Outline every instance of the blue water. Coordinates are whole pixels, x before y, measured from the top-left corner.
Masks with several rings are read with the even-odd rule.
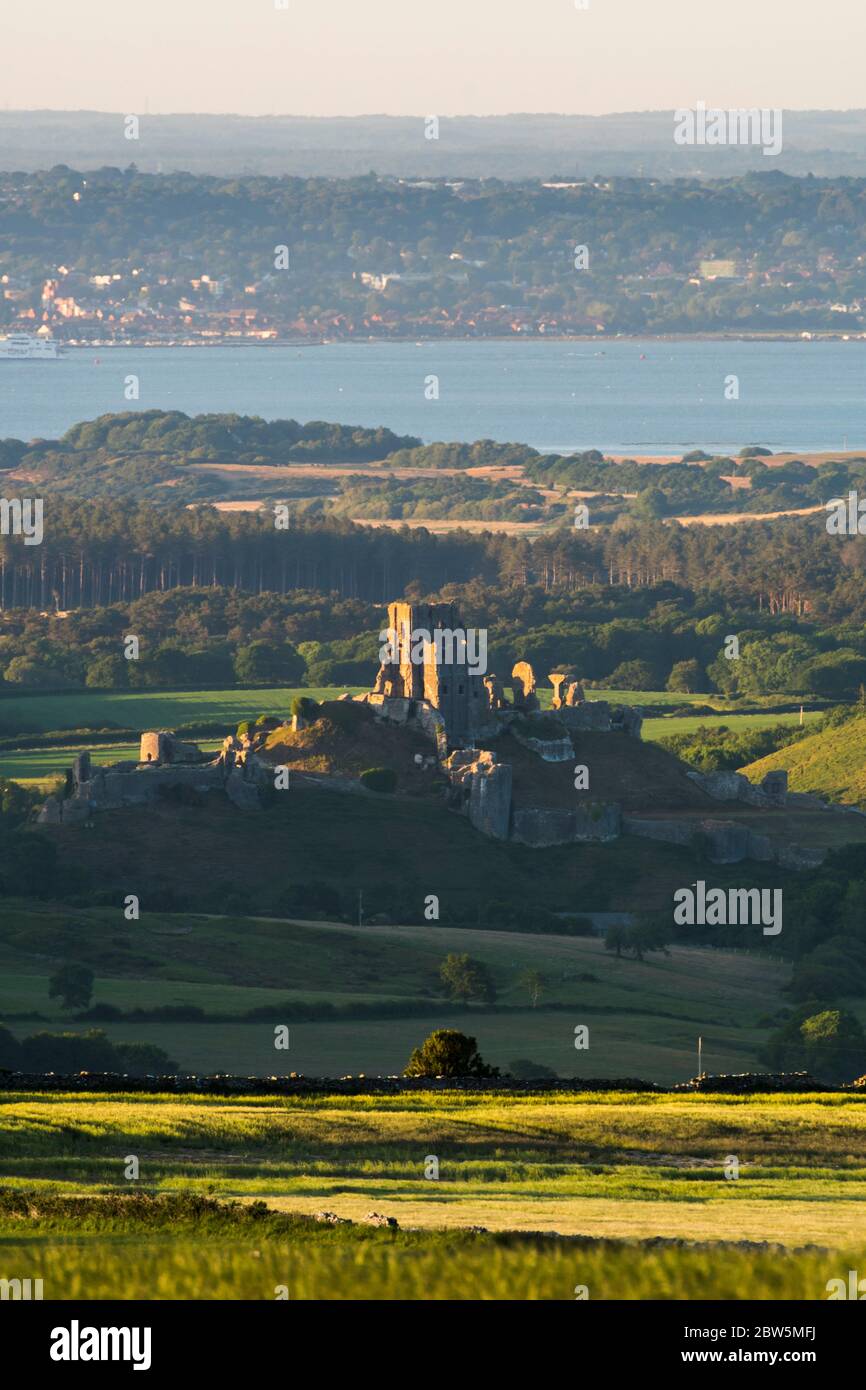
[[[392,429],[431,440],[489,438],[525,442],[543,450],[560,451],[596,447],[613,452],[676,453],[695,447],[724,453],[753,442],[775,449],[818,450],[866,447],[866,340],[813,342],[659,341],[569,342],[449,342],[266,347],[73,349],[60,362],[0,364],[0,437],[56,437],[74,422],[117,410],[171,408],[191,413],[231,411],[273,418],[320,419]],[[124,399],[124,380],[129,374],[139,376],[139,401]],[[739,400],[725,400],[725,378],[739,377]],[[439,400],[425,400],[425,378],[439,377]]]

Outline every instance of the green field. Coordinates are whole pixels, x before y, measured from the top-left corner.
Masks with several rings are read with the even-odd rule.
[[[826,1298],[826,1280],[845,1274],[866,1248],[866,1106],[862,1098],[831,1095],[720,1097],[615,1093],[530,1096],[455,1091],[412,1095],[292,1098],[5,1094],[0,1112],[0,1231],[7,1273],[46,1280],[46,1298],[274,1298],[279,1284],[294,1298],[574,1298],[576,1284],[588,1286],[590,1298]],[[356,1223],[333,1228],[300,1220],[324,1208]],[[399,1232],[368,1228],[363,1219],[371,1209],[398,1220]],[[247,1210],[197,1202],[195,1197],[263,1205]],[[709,1242],[704,1247],[645,1244],[662,1239]],[[123,1174],[131,1155],[139,1159],[139,1177],[132,1182]],[[769,1242],[772,1248],[735,1247],[732,1242]],[[430,1156],[438,1160],[438,1177],[428,1177]],[[491,1234],[468,1235],[465,1228],[480,1226]]]
[[[69,1016],[47,995],[52,962],[72,953],[96,972],[93,1001],[125,1009],[189,1004],[237,1021],[108,1022],[102,1025],[112,1040],[157,1043],[187,1071],[225,1071],[248,1075],[294,1070],[310,1075],[393,1074],[403,1069],[414,1046],[436,1026],[452,1026],[477,1036],[485,1059],[505,1069],[513,1058],[528,1056],[563,1075],[640,1076],[672,1083],[694,1074],[696,1037],[702,1034],[705,1063],[715,1071],[752,1069],[766,1032],[766,1017],[782,1006],[791,967],[758,954],[676,946],[642,962],[615,958],[598,938],[523,934],[434,925],[390,927],[146,913],[138,923],[125,923],[120,913],[107,909],[80,912],[13,905],[0,909],[0,1016],[27,1014],[8,1023],[17,1036],[70,1027]],[[446,953],[467,952],[488,966],[497,990],[496,1008],[451,1004],[442,995],[437,972]],[[404,1004],[404,1017],[328,1017],[294,1022],[291,1006],[317,1002],[361,1012],[386,1002]],[[546,990],[533,1009],[521,977],[529,968],[541,970]],[[292,1043],[287,1053],[274,1053],[274,1023],[289,1023]],[[580,1022],[590,1026],[590,1050],[576,1052],[573,1031]],[[240,1021],[244,1011],[269,1007],[261,1021]]]
[[[341,688],[281,688],[208,691],[77,692],[70,694],[24,694],[0,698],[0,733],[9,736],[84,728],[103,729],[115,726],[126,729],[175,728],[184,724],[222,722],[229,726],[265,713],[289,717],[292,700],[301,694],[318,700],[337,699],[345,690]],[[798,713],[738,715],[722,697],[664,692],[588,691],[589,698],[639,706],[715,705],[721,713],[709,716],[671,716],[645,720],[642,737],[651,740],[723,724],[738,728],[765,728],[780,724],[797,725]],[[44,786],[66,769],[83,745],[0,752],[0,774],[28,784]],[[104,744],[96,734],[89,747],[94,761],[99,765],[138,757],[137,744]],[[208,751],[220,747],[220,739],[200,739],[199,746]],[[552,690],[543,686],[539,690],[542,705],[549,708]],[[803,717],[809,722],[821,716],[812,710]],[[360,693],[360,687],[351,687],[350,694]]]
[[[780,726],[799,727],[800,717],[798,712],[785,713],[747,714],[725,713],[713,716],[670,716],[649,718],[644,721],[642,728],[642,738],[650,741],[681,734],[691,734],[702,728],[710,729],[724,727],[736,732],[759,729],[774,728]],[[821,711],[804,711],[803,724],[809,724],[822,717]]]
[[[217,721],[233,724],[265,712],[290,717],[292,699],[299,695],[321,700],[336,698],[348,688],[352,694],[360,692],[358,687],[320,688],[277,688],[255,689],[164,691],[158,690],[107,692],[85,690],[64,694],[24,693],[0,697],[0,728],[12,737],[20,732],[43,732],[81,728],[104,728],[114,726],[129,729],[173,728],[181,724]]]

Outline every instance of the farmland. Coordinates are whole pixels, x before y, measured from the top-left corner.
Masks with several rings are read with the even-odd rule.
[[[591,1298],[825,1298],[827,1280],[846,1270],[866,1244],[866,1108],[860,1098],[831,1095],[728,1097],[617,1094],[522,1095],[446,1092],[430,1095],[283,1098],[92,1095],[6,1094],[0,1116],[0,1172],[6,1192],[0,1211],[4,1253],[22,1277],[44,1277],[49,1297],[272,1298],[281,1284],[292,1298],[573,1298],[576,1284],[587,1285]],[[370,1208],[398,1219],[400,1231],[372,1229],[362,1224]],[[304,1221],[323,1207],[357,1223],[333,1227]],[[657,1238],[714,1242],[704,1247],[642,1244]],[[123,1175],[130,1154],[141,1165],[134,1183]],[[430,1154],[438,1157],[439,1177],[425,1177]],[[739,1159],[738,1177],[724,1175],[731,1154]],[[757,1242],[771,1248],[738,1248],[733,1242]],[[470,1235],[465,1227],[482,1225],[490,1234]]]
[[[120,929],[116,909],[90,909],[86,914],[47,907],[27,910],[14,903],[0,912],[0,1015],[17,1036],[69,1026],[67,1013],[47,996],[52,963],[71,949],[96,972],[92,1001],[121,1010],[194,1007],[203,1010],[204,1019],[117,1020],[101,1023],[111,1040],[155,1043],[190,1071],[227,1071],[247,1075],[292,1070],[314,1075],[395,1073],[404,1067],[412,1049],[433,1027],[452,1026],[477,1036],[485,1058],[504,1069],[514,1057],[528,1057],[564,1075],[648,1075],[665,1082],[683,1080],[694,1072],[696,1036],[702,1032],[706,1059],[714,1070],[747,1070],[754,1067],[768,1016],[782,1005],[791,966],[758,954],[673,946],[669,954],[640,961],[617,960],[599,938],[557,936],[441,926],[367,926],[150,912]],[[498,993],[496,1007],[448,1003],[438,981],[438,968],[449,951],[469,952],[489,968]],[[541,1001],[533,1008],[522,979],[529,968],[540,970],[547,984]],[[274,1024],[290,1023],[290,1051],[274,1053]],[[575,1052],[574,1026],[584,1021],[590,1028],[590,1052]],[[375,1016],[391,1005],[396,1017]]]

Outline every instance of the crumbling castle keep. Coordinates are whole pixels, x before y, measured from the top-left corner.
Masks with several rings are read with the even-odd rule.
[[[495,738],[514,721],[540,711],[535,672],[529,662],[521,661],[513,666],[509,681],[486,671],[487,629],[465,629],[453,604],[423,605],[395,602],[388,607],[387,651],[371,693],[360,698],[374,706],[381,718],[400,724],[416,720],[435,738],[441,757],[455,749],[471,747],[476,740]],[[555,669],[549,678],[554,688],[552,705],[568,728],[619,729],[639,738],[641,718],[635,710],[612,709],[606,702],[587,703],[581,683],[561,668]],[[512,700],[506,699],[505,688],[511,688]]]

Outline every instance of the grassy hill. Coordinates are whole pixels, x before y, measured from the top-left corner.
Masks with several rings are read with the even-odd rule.
[[[417,919],[428,893],[439,896],[441,921],[472,921],[498,904],[576,914],[587,911],[650,910],[670,906],[674,889],[692,881],[699,870],[719,886],[740,885],[742,865],[712,865],[689,848],[626,836],[612,843],[568,844],[542,849],[487,838],[436,798],[351,794],[311,788],[298,779],[261,814],[243,814],[223,798],[210,797],[199,807],[160,803],[96,815],[88,828],[61,826],[45,830],[70,873],[85,874],[89,892],[98,891],[99,901],[121,904],[127,892],[140,895],[143,911],[161,906],[196,912],[236,911],[288,916],[284,894],[298,885],[326,885],[352,914],[362,889],[367,917],[386,911],[395,921]],[[738,815],[769,832],[768,819],[795,840],[801,833],[794,819],[745,807]],[[749,863],[749,882],[756,887],[780,886],[787,875],[774,864]],[[855,838],[842,817],[830,824],[842,840]]]
[[[810,736],[742,769],[751,781],[759,781],[767,771],[785,768],[789,774],[789,784],[792,790],[819,794],[830,800],[866,808],[866,715]]]

